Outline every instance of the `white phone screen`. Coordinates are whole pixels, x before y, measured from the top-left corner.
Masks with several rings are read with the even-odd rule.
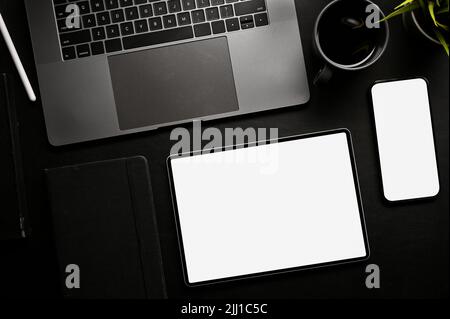
[[[399,201],[433,197],[437,195],[440,189],[430,108],[427,82],[422,78],[378,83],[373,86],[371,91],[372,97],[380,163],[384,196],[388,201]]]

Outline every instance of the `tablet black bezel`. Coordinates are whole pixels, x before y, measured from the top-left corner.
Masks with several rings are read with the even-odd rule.
[[[351,162],[354,184],[357,197],[361,226],[363,234],[365,249],[366,253],[365,256],[329,262],[270,271],[244,275],[191,283],[189,281],[185,256],[183,238],[181,229],[175,189],[172,171],[172,161],[181,157],[194,156],[200,155],[206,150],[194,151],[177,155],[172,155],[167,158],[167,166],[169,181],[178,239],[183,271],[183,276],[185,283],[188,287],[194,287],[239,280],[244,279],[262,277],[266,276],[310,269],[319,268],[350,263],[367,260],[370,256],[370,250],[364,213],[355,157],[351,133],[348,129],[343,128],[332,130],[312,133],[292,136],[270,140],[266,140],[248,143],[240,145],[226,146],[219,150],[213,150],[216,152],[222,152],[236,149],[237,148],[244,148],[253,147],[270,143],[281,143],[290,141],[345,133]]]

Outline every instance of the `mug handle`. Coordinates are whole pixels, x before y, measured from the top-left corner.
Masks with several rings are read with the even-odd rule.
[[[333,72],[331,68],[328,64],[325,64],[318,72],[313,81],[314,85],[320,85],[328,83],[331,79],[333,74]]]

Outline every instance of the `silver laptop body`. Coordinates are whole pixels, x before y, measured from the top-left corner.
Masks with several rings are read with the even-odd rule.
[[[93,0],[76,2],[61,0],[25,0],[32,40],[48,137],[51,144],[57,146],[156,129],[160,127],[185,123],[194,120],[209,120],[306,103],[309,99],[309,91],[294,0],[254,0],[244,1],[222,0],[182,0],[160,1],[132,0]],[[79,28],[68,29],[66,22],[70,4],[77,4],[81,16]]]

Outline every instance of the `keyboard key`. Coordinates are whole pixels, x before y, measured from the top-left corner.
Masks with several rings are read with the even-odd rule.
[[[254,26],[253,16],[251,15],[246,16],[240,17],[241,30],[242,29],[246,29],[253,28]]]
[[[191,20],[189,12],[185,12],[183,13],[179,13],[177,16],[178,23],[181,27],[182,26],[186,25],[191,24]]]
[[[198,24],[194,26],[194,32],[196,37],[206,36],[211,35],[211,28],[209,23],[204,23],[202,24]]]
[[[104,11],[105,9],[104,3],[103,0],[90,0],[91,6],[91,8],[93,12],[97,12]]]
[[[75,45],[88,42],[91,42],[92,38],[91,39],[91,34],[89,30],[81,30],[83,31],[78,31],[74,32],[64,33],[60,35],[60,41],[62,46],[66,46]]]
[[[211,6],[210,5],[210,1],[208,0],[196,0],[197,4],[198,9],[199,8],[203,8]]]
[[[120,27],[122,36],[125,36],[130,35],[134,33],[133,24],[132,22],[128,22],[120,24]]]
[[[131,0],[120,0],[120,5],[121,7],[125,7],[132,6],[133,5],[133,1]]]
[[[150,30],[152,30],[153,31],[162,29],[162,21],[160,17],[155,17],[157,18],[153,18],[149,19]]]
[[[268,19],[268,17],[266,13],[259,13],[261,14],[256,14],[254,20],[255,18],[255,24],[257,27],[262,26],[268,25],[269,24]]]
[[[91,43],[91,51],[92,55],[97,55],[104,54],[105,52],[104,46],[103,42],[99,41],[101,42],[97,42]]]
[[[111,12],[111,19],[113,23],[117,23],[124,22],[125,20],[125,15],[123,10],[122,9],[118,9]]]
[[[157,15],[163,15],[167,14],[167,10],[166,3],[164,2],[159,2],[154,4],[154,14]]]
[[[152,8],[151,4],[147,5],[143,5],[139,7],[140,17],[143,18],[147,18],[152,16],[153,14]]]
[[[187,11],[188,10],[192,10],[196,9],[195,0],[182,0],[183,8],[183,10]]]
[[[107,53],[115,52],[117,51],[121,51],[122,49],[122,43],[120,39],[112,39],[114,40],[109,40],[105,41],[105,48]]]
[[[156,32],[147,33],[123,38],[124,49],[132,49],[141,47],[154,45],[182,40],[187,39],[193,38],[194,35],[192,27],[188,26],[187,27],[177,28]]]
[[[65,47],[67,48],[63,48],[62,51],[63,59],[66,60],[71,60],[76,58],[76,52],[74,47]]]
[[[70,28],[67,26],[66,19],[59,19],[61,20],[57,20],[58,31],[61,33],[70,31],[74,31],[75,30],[74,28]]]
[[[110,10],[119,8],[119,4],[118,0],[105,0],[105,6],[107,10]]]
[[[191,12],[192,16],[192,19],[193,23],[198,23],[205,22],[205,15],[203,10],[196,10]]]
[[[220,20],[221,21],[215,21],[211,23],[212,27],[212,30],[214,34],[226,33],[225,25],[224,21]]]
[[[90,51],[90,47],[89,44],[84,44],[76,47],[77,55],[78,59],[79,58],[87,57],[91,55]]]
[[[105,11],[105,12],[98,13],[96,17],[97,17],[97,22],[99,26],[107,25],[111,23],[110,15],[109,12]]]
[[[217,20],[220,18],[219,13],[219,12],[218,8],[214,7],[204,10],[206,11],[206,17],[208,21]]]
[[[83,25],[84,28],[91,28],[96,26],[96,19],[94,14],[90,14],[82,17]]]
[[[106,37],[106,33],[104,27],[98,27],[100,28],[96,28],[92,29],[92,37],[94,41],[104,40]]]
[[[163,22],[164,28],[172,28],[177,26],[176,17],[175,15],[168,15],[163,17]]]
[[[70,13],[71,12],[66,12],[66,5],[55,6],[55,14],[57,19],[64,18],[66,18]]]
[[[181,4],[179,0],[169,0],[167,4],[169,12],[172,13],[180,12],[181,10]]]
[[[118,25],[111,25],[106,27],[106,34],[108,38],[114,38],[120,36],[120,32],[119,27]]]
[[[127,21],[131,20],[135,20],[139,18],[138,8],[136,7],[130,7],[125,9],[125,17]]]
[[[148,2],[147,0],[134,0],[134,4],[137,5],[139,5],[144,4]]]
[[[221,18],[224,19],[229,18],[234,16],[233,6],[231,5],[224,5],[226,6],[221,6],[220,9]]]
[[[134,22],[135,24],[135,29],[136,33],[139,33],[148,32],[149,28],[148,29],[148,24],[146,19],[142,20],[139,20]]]
[[[227,19],[226,22],[227,31],[229,32],[236,31],[240,29],[239,22],[240,21],[236,18],[231,18],[233,19]]]
[[[84,15],[90,13],[90,6],[88,1],[82,1],[78,3],[79,8],[80,12],[80,15]]]
[[[249,14],[262,12],[267,10],[266,9],[265,0],[253,0],[249,1],[241,2],[235,4],[235,11],[236,15],[240,16],[241,15],[247,15]]]
[[[222,5],[226,2],[223,0],[211,0],[211,5],[213,6]]]

